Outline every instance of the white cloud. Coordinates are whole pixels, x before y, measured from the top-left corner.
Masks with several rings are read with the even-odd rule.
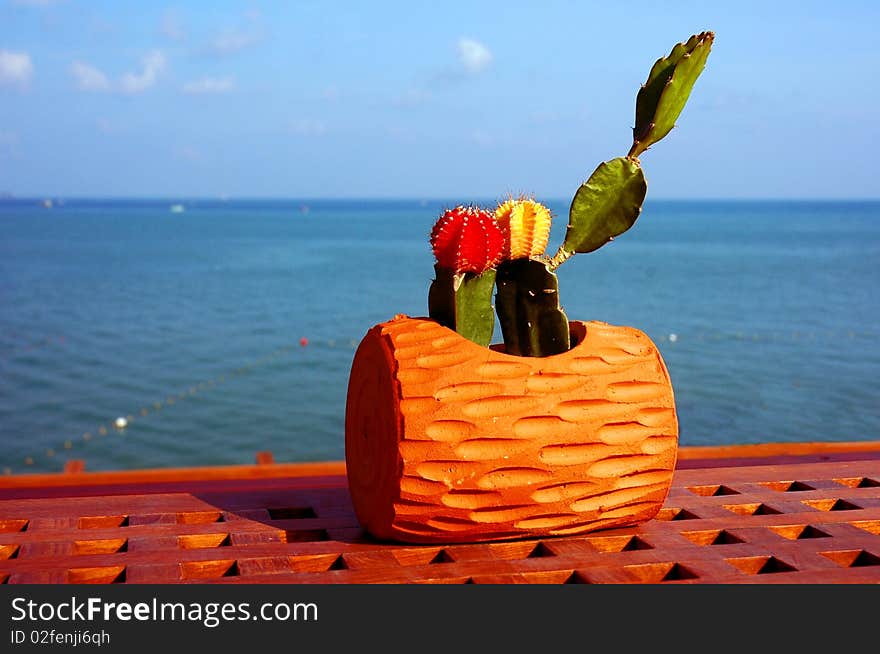
[[[19,135],[15,132],[0,130],[0,159],[16,159],[20,157],[19,140]]]
[[[174,157],[178,159],[192,163],[198,163],[204,161],[205,158],[202,152],[196,148],[188,145],[179,145],[174,148],[173,153]]]
[[[126,130],[123,124],[113,120],[108,119],[104,117],[99,117],[96,121],[96,126],[100,132],[109,135],[117,134]]]
[[[160,26],[160,31],[163,36],[170,40],[179,42],[186,40],[186,32],[182,22],[179,16],[175,10],[166,10],[162,18]]]
[[[103,72],[92,66],[75,60],[70,67],[70,71],[76,81],[77,86],[80,90],[91,91],[106,91],[110,90],[111,85],[109,80]]]
[[[469,73],[476,73],[480,72],[490,65],[493,59],[492,53],[487,46],[480,42],[469,38],[462,37],[458,40],[457,49],[460,62]]]
[[[33,7],[47,7],[55,4],[59,4],[62,0],[11,0],[13,5]]]
[[[0,84],[6,83],[15,84],[26,84],[30,79],[33,73],[33,65],[29,54],[24,52],[15,52],[4,50],[0,50]]]
[[[395,141],[407,144],[412,144],[416,142],[416,135],[411,129],[397,125],[391,125],[386,128],[386,132],[389,137]]]
[[[217,33],[207,43],[204,48],[204,52],[210,55],[221,56],[233,55],[258,44],[263,41],[266,35],[265,25],[259,10],[247,10],[236,23]]]
[[[561,117],[557,112],[551,111],[540,111],[530,114],[528,117],[528,122],[533,125],[547,125],[560,122]]]
[[[215,37],[210,43],[208,48],[210,52],[219,55],[228,55],[237,53],[254,45],[260,41],[261,37],[256,31],[227,31]]]
[[[327,129],[326,125],[323,121],[311,119],[299,119],[290,122],[290,129],[291,133],[301,136],[321,136],[326,133]]]
[[[392,97],[391,102],[394,106],[406,108],[410,108],[420,106],[429,102],[431,98],[431,93],[421,88],[411,88],[396,96]]]
[[[233,90],[234,86],[234,81],[231,77],[217,78],[207,77],[185,83],[182,88],[183,92],[189,94],[218,94],[227,93]]]
[[[121,92],[131,94],[141,93],[154,85],[165,68],[167,62],[165,56],[159,51],[153,51],[143,58],[141,70],[125,72],[117,81],[112,80],[101,70],[90,64],[79,61],[72,62],[69,69],[78,89],[83,91],[104,92]]]
[[[476,129],[471,132],[470,137],[471,142],[481,148],[489,148],[495,145],[495,138],[484,130]]]
[[[145,56],[142,62],[142,70],[136,73],[132,72],[125,73],[120,80],[120,85],[122,90],[127,93],[139,93],[144,91],[155,84],[159,76],[166,66],[166,60],[164,55],[159,51],[154,51]]]

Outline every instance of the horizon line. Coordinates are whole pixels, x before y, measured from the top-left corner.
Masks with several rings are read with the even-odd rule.
[[[165,201],[170,202],[193,201],[225,202],[246,201],[335,202],[379,202],[386,201],[427,203],[436,202],[449,202],[453,197],[439,196],[325,196],[239,195],[87,195],[42,194],[32,195],[16,195],[9,193],[0,193],[0,202],[13,202],[32,201],[40,203],[47,200],[100,201]],[[785,197],[765,196],[743,197],[670,197],[645,198],[645,202],[657,201],[662,202],[879,202],[880,197],[801,197],[795,196]],[[497,200],[496,196],[484,195],[470,195],[465,203],[477,200]],[[568,197],[545,196],[545,201],[571,201]]]

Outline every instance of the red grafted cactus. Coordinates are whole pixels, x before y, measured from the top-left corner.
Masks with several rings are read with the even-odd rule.
[[[505,248],[505,238],[492,212],[482,208],[470,206],[458,206],[444,212],[435,224],[431,234],[430,241],[438,266],[450,270],[455,274],[468,273],[480,274],[496,266],[502,259]]]
[[[495,268],[504,256],[506,240],[491,211],[473,206],[458,206],[443,212],[432,229],[430,241],[436,259],[434,280],[429,290],[429,315],[441,324],[454,330],[470,340],[485,346],[489,346],[494,328],[495,316],[492,304],[492,294],[496,273]]]

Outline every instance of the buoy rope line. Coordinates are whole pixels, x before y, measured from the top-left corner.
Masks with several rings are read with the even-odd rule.
[[[66,339],[64,335],[49,336],[39,340],[32,340],[20,345],[10,345],[5,352],[0,352],[0,364],[5,364],[15,357],[52,347],[65,345]]]
[[[119,416],[100,425],[96,429],[84,432],[79,437],[67,439],[58,447],[48,447],[39,455],[26,456],[22,461],[25,470],[33,469],[39,460],[54,460],[59,453],[72,451],[75,447],[110,435],[114,432],[122,433],[134,423],[188,398],[213,389],[254,369],[272,362],[295,349],[297,345],[289,344],[280,347],[268,354],[245,365],[230,370],[211,379],[194,384],[176,394],[172,394],[143,407],[134,412]],[[669,333],[651,337],[659,343],[668,344],[670,348],[683,342],[743,341],[753,343],[813,342],[823,339],[832,340],[879,339],[879,333],[848,330],[844,332],[786,331],[759,333],[708,331],[690,333]],[[343,340],[330,339],[312,344],[332,348],[355,349],[359,343],[357,339]],[[31,346],[19,352],[27,352],[37,348],[65,342],[65,337],[59,336],[33,342]],[[310,345],[309,339],[302,337],[297,342],[300,349]],[[14,474],[14,467],[6,465],[0,471],[4,475]]]
[[[84,432],[78,437],[65,440],[61,446],[47,448],[39,455],[26,456],[22,461],[25,470],[32,469],[40,460],[53,461],[59,453],[72,451],[77,445],[81,446],[91,441],[101,439],[116,432],[122,434],[134,423],[196,395],[216,388],[223,384],[264,365],[274,362],[280,357],[295,351],[298,345],[299,349],[304,349],[312,343],[304,337],[299,339],[298,343],[281,346],[268,354],[251,362],[227,371],[215,377],[189,386],[178,393],[169,395],[162,399],[141,407],[138,411],[119,416],[100,425],[96,429]],[[340,347],[340,343],[334,339],[320,344],[330,348]],[[11,465],[2,467],[2,475],[12,475],[15,471]],[[347,342],[348,348],[355,348],[359,343],[353,339]]]
[[[851,340],[875,340],[880,339],[880,332],[858,331],[854,330],[838,331],[829,330],[825,331],[817,331],[809,330],[750,332],[743,331],[725,332],[712,330],[689,333],[678,333],[672,332],[651,337],[658,342],[674,344],[684,340],[691,342],[709,342],[736,341],[766,343],[807,342]]]

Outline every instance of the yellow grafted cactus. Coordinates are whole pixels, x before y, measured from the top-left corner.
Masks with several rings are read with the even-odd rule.
[[[517,199],[510,198],[499,204],[495,212],[495,218],[499,226],[507,236],[507,259],[533,258],[543,255],[548,242],[552,218],[550,210],[546,207],[530,198],[521,197]]]

